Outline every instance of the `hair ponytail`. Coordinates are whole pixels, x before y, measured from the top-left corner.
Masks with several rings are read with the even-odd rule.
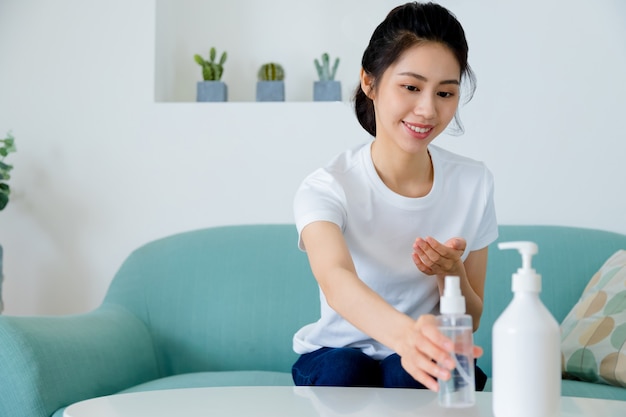
[[[354,96],[355,113],[360,124],[371,136],[376,136],[376,124],[374,106],[373,102],[365,93],[359,84],[355,91]]]

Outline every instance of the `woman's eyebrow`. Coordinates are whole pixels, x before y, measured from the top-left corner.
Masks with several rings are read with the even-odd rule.
[[[403,72],[398,74],[398,75],[409,76],[417,79],[421,81],[427,82],[428,80],[427,78],[419,74],[412,72]],[[451,79],[449,80],[444,80],[439,83],[440,84],[451,84],[458,85],[460,84],[459,80],[455,79]]]

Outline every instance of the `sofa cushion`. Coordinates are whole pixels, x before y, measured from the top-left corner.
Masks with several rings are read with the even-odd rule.
[[[288,373],[268,371],[224,371],[222,372],[199,372],[176,375],[158,379],[132,387],[121,392],[124,393],[170,389],[224,386],[290,386],[294,384],[291,375]]]
[[[626,401],[626,389],[619,387],[600,384],[596,384],[583,381],[571,380],[562,379],[561,384],[561,395],[571,397],[599,398],[613,400]],[[489,378],[485,387],[484,392],[493,392],[493,380]]]
[[[563,374],[564,378],[568,378],[626,387],[626,250],[619,250],[613,254],[593,276],[584,290],[579,300],[562,322],[561,327],[562,334],[561,339]]]
[[[615,386],[610,386],[603,384],[598,384],[581,381],[563,379],[561,386],[562,396],[592,398],[598,398],[612,400],[626,401],[626,389]]]

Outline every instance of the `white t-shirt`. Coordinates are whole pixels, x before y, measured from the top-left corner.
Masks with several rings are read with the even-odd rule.
[[[434,170],[434,180],[430,193],[420,198],[403,197],[387,188],[376,172],[371,156],[371,142],[338,155],[326,167],[316,170],[305,179],[296,193],[294,204],[295,221],[299,235],[307,224],[317,221],[327,221],[337,224],[342,231],[360,279],[398,310],[414,318],[427,313],[438,314],[439,294],[435,277],[421,273],[412,260],[412,246],[416,238],[431,236],[443,243],[453,237],[463,237],[467,242],[467,248],[461,259],[465,260],[469,252],[486,247],[496,239],[498,232],[493,197],[494,187],[492,174],[484,164],[455,154],[431,144],[429,148]],[[317,322],[304,326],[293,337],[293,348],[296,353],[303,354],[325,347],[356,347],[375,359],[382,359],[394,352],[359,330],[330,308],[320,290],[321,316]],[[305,250],[300,239],[299,248]]]

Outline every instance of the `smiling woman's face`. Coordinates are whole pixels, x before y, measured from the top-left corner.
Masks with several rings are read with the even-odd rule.
[[[377,82],[373,91],[371,79],[364,73],[361,79],[363,89],[374,102],[376,118],[376,139],[388,143],[394,143],[406,152],[414,153],[426,150],[426,146],[442,132],[454,117],[459,103],[460,87],[460,65],[451,50],[443,44],[435,42],[425,42],[409,48],[388,68]]]

